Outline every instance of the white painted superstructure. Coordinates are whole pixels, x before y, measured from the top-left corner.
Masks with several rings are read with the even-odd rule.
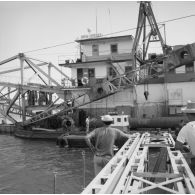
[[[181,115],[181,107],[185,106],[188,100],[195,101],[195,95],[194,91],[195,87],[195,64],[193,62],[189,64],[181,66],[156,78],[144,80],[144,83],[140,84],[121,90],[121,91],[107,97],[83,106],[80,108],[85,110],[95,116],[97,116],[105,114],[109,112],[116,112],[121,113],[122,111],[131,117],[150,118],[172,115]],[[74,86],[82,88],[90,87],[92,88],[98,83],[105,82],[106,79],[110,80],[115,77],[118,73],[127,75],[128,78],[131,78],[132,64],[132,49],[134,38],[130,35],[125,36],[111,37],[91,36],[93,37],[88,36],[84,39],[76,40],[80,45],[80,58],[77,62],[64,64],[63,66],[71,68],[72,77],[75,81]],[[83,85],[82,81],[83,77],[88,78],[88,83]],[[149,94],[147,98],[145,97],[144,93],[146,90]],[[85,100],[81,99],[83,101],[88,101],[86,97]],[[163,67],[163,64],[159,65]],[[145,76],[147,79],[147,74]]]
[[[129,128],[129,116],[127,115],[123,115],[123,114],[121,115],[111,115],[113,119],[113,124],[112,122],[111,127],[114,127],[124,131],[127,131]]]

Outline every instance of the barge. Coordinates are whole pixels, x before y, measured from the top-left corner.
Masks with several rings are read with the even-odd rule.
[[[0,133],[5,134],[14,134],[16,128],[15,125],[11,124],[0,124]]]
[[[63,134],[63,131],[61,129],[57,130],[53,129],[37,128],[32,128],[32,130],[28,130],[20,129],[16,130],[14,134],[16,137],[32,139],[37,139],[56,140],[59,136]]]

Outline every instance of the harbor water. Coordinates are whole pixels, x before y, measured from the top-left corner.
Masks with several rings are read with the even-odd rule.
[[[54,141],[32,140],[16,138],[16,137],[8,135],[2,135],[1,133],[0,138],[0,194],[32,194],[45,193],[43,194],[59,193],[57,194],[63,193],[67,194],[72,193],[80,193],[87,184],[92,180],[94,176],[93,163],[93,155],[89,149],[71,149],[59,148]]]

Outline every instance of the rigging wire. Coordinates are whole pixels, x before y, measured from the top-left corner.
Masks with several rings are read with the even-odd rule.
[[[195,14],[191,14],[191,15],[181,17],[173,19],[167,20],[160,22],[157,23],[157,25],[164,25],[162,24],[166,23],[178,20],[185,19],[186,18],[195,16]],[[103,36],[112,35],[110,34],[115,34],[128,31],[135,30],[141,27],[135,27],[133,28],[132,28],[124,30],[118,31],[116,32],[103,35]],[[146,27],[149,26],[151,25],[146,25]]]
[[[62,46],[72,44],[76,42],[74,41],[70,42],[69,42],[55,45],[46,47],[33,50],[31,50],[24,52],[25,54],[28,53],[34,52],[38,51],[52,48]]]
[[[24,52],[25,54],[28,53],[39,51],[53,48],[57,47],[71,44],[75,43],[75,41],[71,41],[73,42],[69,42],[55,45],[42,48],[31,50]],[[177,18],[167,20],[160,22],[157,23],[157,25],[163,25],[165,23],[171,22],[187,18],[192,17],[194,17],[195,15],[195,14],[190,14],[192,15],[189,15]],[[116,34],[129,31],[138,29],[140,27],[136,27],[128,29],[115,32],[111,33],[105,34],[101,37],[104,37],[110,35]],[[146,25],[146,27],[149,26],[151,25]]]

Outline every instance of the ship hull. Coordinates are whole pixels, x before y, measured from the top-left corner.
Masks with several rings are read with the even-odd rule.
[[[59,131],[53,130],[55,131],[39,130],[24,130],[18,129],[20,130],[16,130],[14,134],[17,137],[23,138],[36,139],[44,139],[55,140],[61,135],[65,132],[61,131]]]

